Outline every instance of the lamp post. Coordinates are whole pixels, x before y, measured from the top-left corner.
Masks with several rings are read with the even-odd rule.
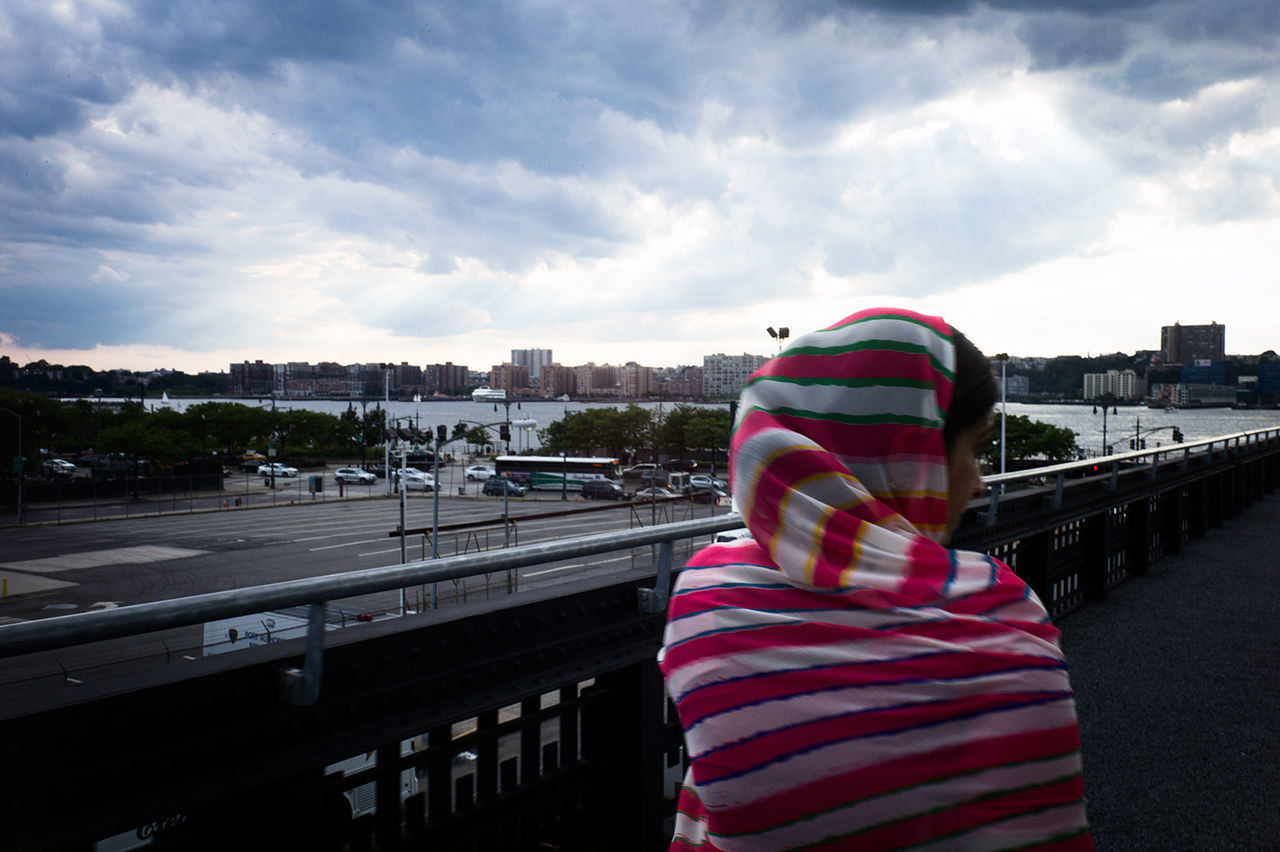
[[[1110,455],[1110,449],[1107,444],[1107,433],[1108,401],[1104,396],[1102,409],[1103,419],[1103,456]],[[1118,414],[1118,410],[1114,404],[1111,404],[1111,413]],[[1097,415],[1098,411],[1096,402],[1093,408],[1093,414]]]
[[[1000,473],[1004,474],[1006,470],[1006,432],[1007,410],[1007,377],[1006,370],[1008,357],[1007,353],[1000,353],[994,357],[1001,362],[1001,421],[1000,444]],[[1000,488],[1003,492],[1003,483]]]
[[[384,468],[387,478],[387,495],[391,495],[390,456],[390,446],[389,441],[384,441]],[[384,364],[384,397],[387,414],[390,414],[389,403],[389,386],[390,372]],[[386,421],[386,415],[384,415],[384,424]]]
[[[14,459],[14,467],[18,477],[17,488],[17,522],[20,527],[24,524],[23,507],[23,494],[24,460],[22,450],[22,418],[20,414],[6,408],[0,408],[0,410],[15,416],[18,422],[17,441],[17,453]]]
[[[776,330],[772,327],[767,327],[766,330],[770,337],[776,340],[778,344],[778,353],[779,355],[784,342],[789,336],[789,327],[781,327]]]

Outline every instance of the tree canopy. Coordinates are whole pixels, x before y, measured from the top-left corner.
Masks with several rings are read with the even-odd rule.
[[[1006,449],[1006,462],[1018,462],[1033,459],[1041,459],[1053,462],[1069,461],[1076,457],[1077,449],[1075,432],[1065,427],[1060,427],[1033,420],[1024,415],[1009,416],[1005,431]],[[996,412],[991,438],[983,450],[984,459],[994,471],[999,469],[1000,457],[1001,413]]]

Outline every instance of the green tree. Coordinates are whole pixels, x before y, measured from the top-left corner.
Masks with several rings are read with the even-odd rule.
[[[1005,457],[1007,462],[1041,459],[1053,462],[1067,461],[1075,458],[1077,451],[1076,436],[1072,430],[1032,420],[1024,415],[1013,415],[1008,418],[1006,430],[1006,448]],[[984,460],[995,470],[999,469],[1000,455],[1001,413],[996,412],[991,436],[983,451]]]

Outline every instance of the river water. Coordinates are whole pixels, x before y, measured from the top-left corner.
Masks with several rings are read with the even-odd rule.
[[[1160,427],[1146,435],[1148,448],[1172,443],[1171,427],[1178,426],[1187,441],[1264,428],[1280,428],[1280,409],[1243,410],[1223,409],[1193,409],[1171,410],[1149,409],[1144,406],[1122,406],[1104,416],[1102,407],[1081,404],[1063,405],[1008,403],[1009,416],[1023,415],[1035,420],[1071,429],[1077,435],[1077,443],[1088,456],[1101,455],[1106,428],[1106,442],[1119,451],[1128,450],[1128,437]],[[363,405],[368,408],[385,407],[394,418],[412,418],[424,430],[443,424],[449,427],[460,420],[483,423],[498,423],[507,418],[507,408],[500,403],[453,400],[420,402],[368,400]],[[532,420],[538,423],[535,429],[512,428],[512,451],[538,447],[536,428],[542,428],[572,412],[611,407],[624,407],[629,403],[536,401],[511,402],[509,410],[511,421]],[[337,415],[352,405],[359,412],[362,403],[343,400],[291,399],[275,401],[277,410],[311,410]],[[176,399],[164,403],[148,399],[148,409],[166,404],[179,411],[203,402],[237,402],[256,407],[271,407],[271,400],[197,399]],[[672,403],[637,402],[644,409],[670,408]],[[697,404],[725,409],[727,403]]]

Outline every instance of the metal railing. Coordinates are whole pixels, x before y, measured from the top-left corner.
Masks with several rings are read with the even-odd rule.
[[[316,606],[347,597],[481,575],[498,571],[652,545],[667,548],[666,561],[660,560],[660,589],[670,570],[669,549],[674,541],[742,527],[744,521],[738,513],[621,532],[609,532],[585,537],[362,570],[336,575],[295,580],[94,612],[86,612],[9,625],[0,625],[0,658],[175,627],[287,607]],[[1054,506],[1060,504],[1064,481],[1076,474],[1089,474],[1108,466],[1113,480],[1122,467],[1144,465],[1150,472],[1158,469],[1161,458],[1179,455],[1184,465],[1194,454],[1212,460],[1217,452],[1231,452],[1265,442],[1280,440],[1280,427],[1239,433],[1168,446],[984,477],[983,482],[990,490],[989,508],[982,516],[988,525],[995,523],[1001,490],[998,486],[1033,480],[1055,480]]]
[[[743,526],[741,515],[730,514],[645,528],[603,533],[584,537],[355,571],[342,574],[293,580],[99,611],[72,614],[0,626],[0,658],[206,622],[212,620],[295,606],[323,607],[325,603],[344,598],[424,584],[476,576],[497,571],[653,545],[659,546],[659,595],[665,604],[665,579],[669,578],[673,542]]]
[[[0,721],[0,762],[24,768],[0,781],[0,834],[15,848],[77,849],[135,826],[175,823],[212,848],[234,847],[236,837],[270,838],[284,848],[396,848],[525,849],[539,845],[610,852],[662,848],[683,767],[679,728],[669,715],[656,662],[675,542],[741,526],[740,515],[729,515],[427,561],[0,626],[0,657],[298,605],[322,611],[323,601],[637,547],[652,547],[654,564],[568,586],[539,589],[487,605],[386,620],[345,631],[193,661],[178,672],[66,689],[63,701],[16,712]],[[1028,481],[998,496],[999,523],[981,523],[985,499],[972,501],[956,545],[996,554],[1033,585],[1054,616],[1102,597],[1115,585],[1280,485],[1280,428],[986,478],[990,486]],[[377,813],[348,815],[336,826],[322,819],[338,796],[374,783]],[[376,765],[355,776],[336,776],[327,768],[339,760],[377,752]],[[1051,500],[1058,475],[1067,480],[1060,507]],[[426,787],[402,796],[406,776]],[[457,765],[459,754],[476,755],[468,766]],[[1114,463],[1118,486],[1103,468]]]

